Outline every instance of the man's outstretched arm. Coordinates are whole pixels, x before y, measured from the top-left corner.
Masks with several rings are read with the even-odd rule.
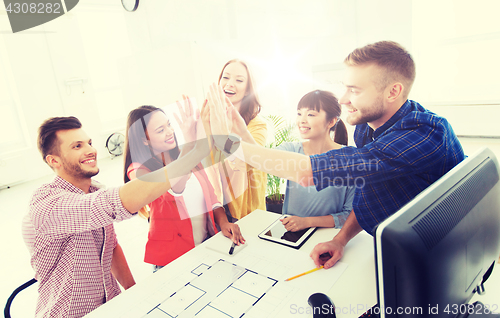
[[[313,175],[309,156],[297,153],[267,148],[258,145],[247,143],[242,141],[241,145],[243,157],[242,160],[253,167],[264,172],[301,184],[303,186],[314,186]]]

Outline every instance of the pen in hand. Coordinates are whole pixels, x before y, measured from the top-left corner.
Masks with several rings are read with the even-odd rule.
[[[231,246],[229,251],[229,255],[232,255],[234,251],[234,249],[236,245],[237,244],[233,242]]]

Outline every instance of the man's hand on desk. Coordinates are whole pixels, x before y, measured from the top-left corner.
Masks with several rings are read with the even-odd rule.
[[[362,229],[357,220],[353,209],[352,210],[342,228],[332,240],[316,245],[310,255],[317,267],[324,265],[325,270],[332,267],[337,261],[341,259],[344,253],[344,249],[348,242],[359,233]],[[326,257],[322,257],[322,254],[326,254]]]
[[[332,267],[337,261],[341,259],[344,253],[344,247],[346,246],[334,239],[333,240],[322,243],[317,244],[314,248],[310,255],[314,262],[317,267],[323,265],[325,269]]]

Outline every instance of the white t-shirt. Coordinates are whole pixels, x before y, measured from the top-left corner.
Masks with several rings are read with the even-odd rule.
[[[195,245],[201,244],[207,236],[208,232],[207,227],[207,209],[202,188],[198,180],[194,174],[191,175],[186,184],[184,191],[181,193],[176,193],[170,190],[168,191],[175,196],[183,196],[189,217],[190,215],[193,232],[193,236]]]

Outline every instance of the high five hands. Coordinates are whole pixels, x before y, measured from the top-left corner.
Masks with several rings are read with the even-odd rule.
[[[207,147],[201,147],[201,144],[208,144],[208,150],[212,147],[211,139],[215,137],[223,143],[231,132],[240,136],[247,132],[246,123],[224,92],[220,85],[213,83],[210,86],[207,98],[202,105],[201,112],[199,110],[193,111],[193,107],[190,98],[187,96],[183,95],[183,102],[176,101],[180,115],[173,114],[184,136],[186,143],[186,150],[192,150],[196,141],[196,147],[205,151]],[[205,139],[208,138],[208,143]]]
[[[209,109],[210,127],[211,125],[212,134],[215,136],[227,136],[231,132],[232,128],[232,116],[234,107],[227,97],[222,89],[222,87],[214,83],[210,87],[207,98]]]
[[[182,102],[176,101],[180,115],[174,114],[174,116],[183,134],[185,140],[185,144],[182,148],[185,153],[194,148],[198,151],[208,154],[213,143],[206,139],[208,139],[210,135],[209,126],[207,127],[203,119],[203,114],[200,114],[200,110],[197,109],[193,112],[193,106],[190,98],[186,95],[182,95],[183,99]],[[201,110],[203,112],[206,107],[206,99]]]
[[[224,142],[229,134],[232,133],[237,135],[243,139],[243,141],[254,141],[247,128],[247,124],[240,114],[238,110],[231,102],[229,98],[225,94],[221,86],[213,83],[210,87],[207,97],[207,105],[209,109],[209,116],[211,131],[215,139]],[[219,147],[223,145],[216,143],[215,145]]]
[[[190,99],[187,95],[182,95],[183,99],[182,102],[176,101],[180,116],[175,113],[173,114],[183,134],[185,141],[185,146],[189,147],[193,147],[196,140],[197,134],[198,123],[200,115],[199,110],[196,110],[193,117],[193,107]]]

